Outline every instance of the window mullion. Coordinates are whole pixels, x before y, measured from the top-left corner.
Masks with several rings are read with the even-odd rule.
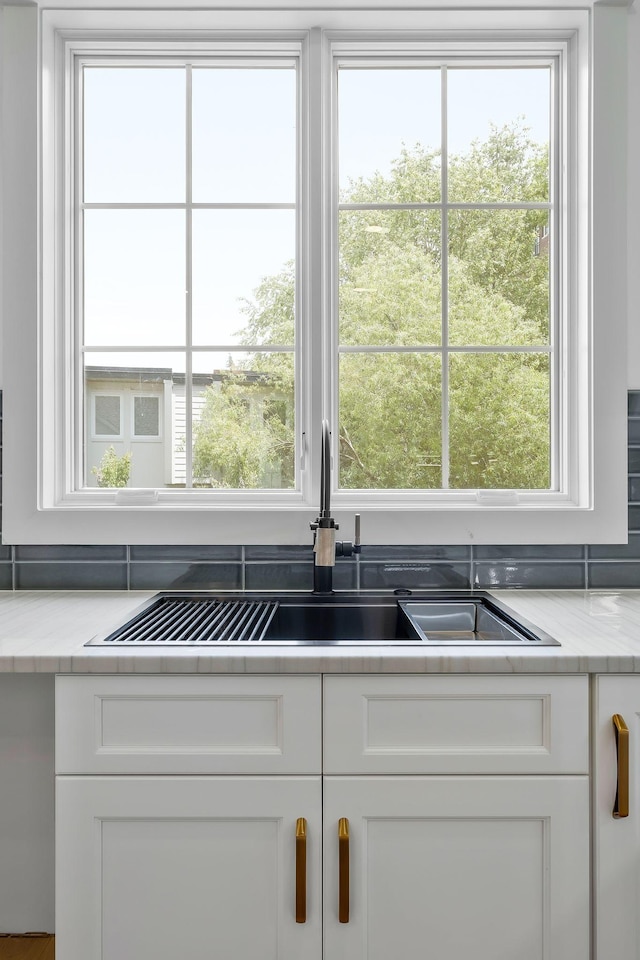
[[[300,220],[302,227],[300,280],[307,283],[301,299],[303,318],[300,334],[300,352],[304,359],[305,382],[301,386],[305,407],[305,451],[302,490],[304,498],[314,505],[320,501],[320,447],[321,421],[331,410],[337,391],[332,369],[337,352],[332,326],[335,316],[333,285],[336,249],[333,155],[335,128],[335,111],[332,105],[332,63],[329,43],[320,28],[312,28],[309,32],[306,69],[303,75],[303,107],[307,108],[301,143],[303,179],[301,186],[301,203]]]
[[[442,408],[441,439],[442,461],[442,489],[449,489],[449,356],[448,349],[449,341],[448,318],[449,307],[448,288],[448,251],[449,247],[448,232],[448,179],[447,68],[442,65],[441,72],[441,197],[442,201],[441,242],[441,285],[442,335],[441,400]]]
[[[186,193],[186,229],[185,300],[186,322],[185,391],[185,486],[191,489],[193,482],[193,411],[192,407],[193,395],[192,375],[193,369],[192,344],[192,278],[193,274],[192,239],[192,131],[192,65],[186,65]]]
[[[71,154],[68,187],[70,193],[75,190],[71,248],[72,254],[72,281],[69,285],[69,292],[71,296],[70,313],[75,319],[72,328],[73,344],[64,344],[65,353],[71,347],[73,369],[69,378],[65,378],[65,391],[72,390],[65,399],[65,410],[68,403],[73,417],[70,423],[72,434],[72,447],[71,462],[74,473],[71,485],[76,490],[82,489],[86,483],[84,459],[85,438],[89,426],[86,422],[85,402],[84,305],[84,176],[84,73],[77,58],[74,63],[73,110],[73,122],[76,133],[75,149]],[[68,485],[67,481],[60,484],[63,491]],[[65,285],[69,280],[65,276]]]

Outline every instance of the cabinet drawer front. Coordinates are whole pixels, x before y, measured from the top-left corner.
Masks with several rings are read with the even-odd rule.
[[[368,773],[408,774],[417,773],[518,773],[588,773],[588,677],[516,676],[459,677],[445,676],[413,677],[333,676],[324,678],[324,771],[329,774]]]
[[[123,677],[119,676],[91,677],[60,676],[56,678],[56,773],[61,774],[192,773],[215,774],[238,773],[319,773],[321,769],[321,690],[319,677]]]

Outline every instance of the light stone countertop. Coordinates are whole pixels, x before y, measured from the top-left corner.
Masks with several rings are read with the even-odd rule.
[[[155,592],[0,592],[0,672],[55,673],[427,673],[568,673],[603,672],[640,673],[640,590],[598,591],[510,591],[491,591],[515,613],[560,641],[561,647],[458,648],[395,646],[338,646],[334,647],[266,646],[232,650],[227,646],[165,651],[162,655],[147,649],[107,650],[97,647],[84,648],[86,641],[118,624]]]

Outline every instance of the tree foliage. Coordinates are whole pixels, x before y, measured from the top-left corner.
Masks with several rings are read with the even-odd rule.
[[[279,372],[275,363],[271,369],[268,361],[261,370],[257,361],[252,364],[251,372],[229,369],[215,384],[207,388],[201,417],[195,426],[193,461],[194,483],[199,486],[230,488],[288,487],[293,486],[293,402],[289,399],[293,378],[292,370],[284,362]]]
[[[446,476],[452,488],[544,488],[549,486],[549,358],[543,347],[549,342],[549,272],[547,251],[535,251],[545,211],[526,209],[449,209],[448,214],[448,251],[443,258],[441,209],[349,209],[339,212],[339,342],[351,350],[340,354],[339,422],[340,486],[350,488],[441,488]],[[242,333],[251,375],[230,372],[227,380],[208,388],[202,417],[194,429],[194,470],[201,481],[228,487],[291,486],[294,478],[293,363],[287,352],[259,352],[258,345],[292,346],[294,335],[294,268],[287,263],[279,274],[264,278],[245,307],[246,325]],[[466,154],[448,158],[449,198],[456,203],[541,202],[548,200],[548,161],[546,149],[530,140],[522,123],[492,131],[486,141],[474,143]],[[341,198],[344,203],[440,203],[441,161],[439,154],[419,146],[402,152],[389,173],[352,182]],[[454,349],[441,362],[443,267],[446,271],[448,344]],[[444,430],[442,393],[446,386],[448,416]],[[405,348],[365,353],[359,347]],[[505,351],[504,347],[529,348],[526,352]]]
[[[98,486],[104,488],[121,488],[126,486],[130,479],[131,461],[132,456],[131,452],[127,452],[122,455],[118,456],[113,446],[109,446],[102,457],[99,467],[92,467],[92,473],[96,476]]]

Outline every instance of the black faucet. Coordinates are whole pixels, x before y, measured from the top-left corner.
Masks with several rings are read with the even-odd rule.
[[[330,507],[331,475],[331,436],[328,420],[322,419],[321,471],[320,512],[315,521],[309,524],[314,534],[314,594],[333,594],[332,576],[336,556],[350,556],[361,551],[360,540],[360,514],[355,514],[355,541],[335,541],[335,532],[340,527],[331,516]]]

